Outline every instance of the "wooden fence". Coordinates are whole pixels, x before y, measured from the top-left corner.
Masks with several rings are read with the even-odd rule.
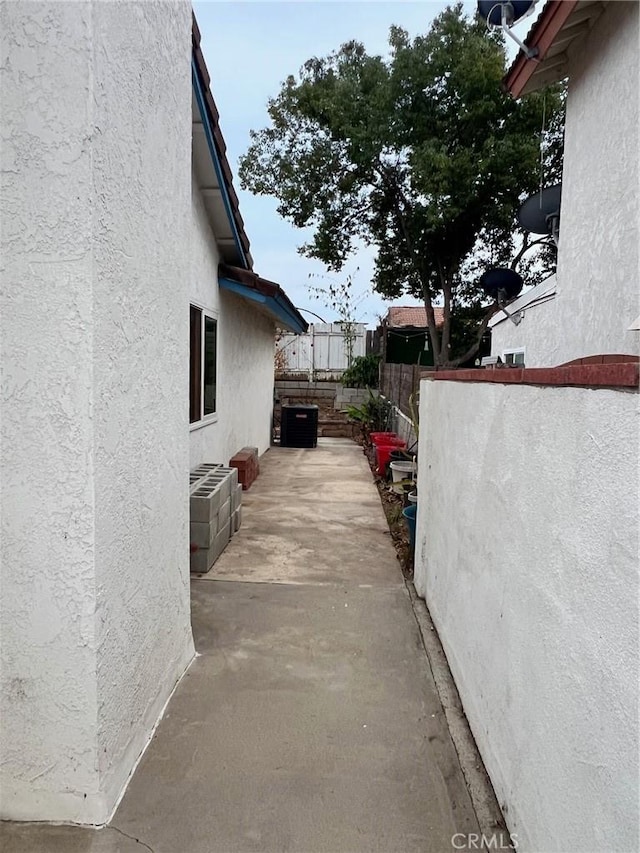
[[[276,376],[283,379],[303,376],[308,379],[339,379],[349,363],[343,327],[341,323],[310,324],[308,333],[303,335],[284,332],[279,336],[276,345]],[[352,357],[364,356],[366,351],[366,324],[356,323],[353,330]]]
[[[413,393],[417,397],[421,375],[425,373],[425,368],[417,365],[383,363],[381,367],[381,393],[397,407],[406,417],[411,415],[409,399]]]

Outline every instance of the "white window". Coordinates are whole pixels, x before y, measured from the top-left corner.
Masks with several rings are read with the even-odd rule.
[[[514,349],[504,350],[502,354],[502,360],[505,364],[513,366],[515,365],[520,366],[525,366],[525,350],[523,347],[518,349]]]
[[[200,308],[192,305],[190,309],[190,382],[189,419],[191,424],[210,418],[216,413],[217,369],[217,320]]]

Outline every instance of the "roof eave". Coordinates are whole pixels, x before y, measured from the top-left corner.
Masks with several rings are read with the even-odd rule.
[[[221,184],[228,218],[241,261],[251,270],[253,264],[249,241],[240,212],[238,198],[233,185],[232,173],[226,154],[226,145],[219,126],[219,114],[210,89],[210,77],[200,45],[201,35],[194,13],[192,15],[192,72],[196,96],[204,125],[208,127],[211,145],[211,153],[216,169],[220,174]]]
[[[262,278],[252,271],[231,266],[220,263],[218,272],[220,286],[232,292],[241,297],[262,305],[279,327],[285,328],[297,334],[307,333],[308,324],[290,300],[281,286],[275,282]]]
[[[578,4],[578,0],[548,0],[538,20],[533,27],[525,40],[525,44],[528,48],[537,50],[536,56],[530,59],[521,51],[506,76],[504,81],[505,87],[515,99],[520,97],[524,92],[526,86],[537,69],[568,19]]]

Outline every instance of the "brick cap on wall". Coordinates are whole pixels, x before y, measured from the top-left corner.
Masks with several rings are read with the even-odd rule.
[[[640,365],[638,356],[618,355],[598,355],[576,360],[556,367],[534,368],[493,368],[438,370],[421,373],[421,378],[430,380],[468,382],[485,382],[505,384],[622,388],[638,390],[640,382]]]

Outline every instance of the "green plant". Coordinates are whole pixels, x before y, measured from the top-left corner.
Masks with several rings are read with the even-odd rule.
[[[380,357],[377,355],[372,354],[365,356],[358,356],[354,358],[349,368],[343,372],[341,383],[344,387],[355,388],[367,387],[372,388],[377,388],[379,384],[379,365]]]
[[[369,432],[382,431],[386,431],[391,423],[392,411],[392,407],[391,403],[380,395],[374,395],[369,387],[369,397],[364,403],[359,406],[347,406],[346,411],[350,419],[361,424],[362,427]]]
[[[402,510],[403,508],[401,504],[390,506],[386,511],[387,519],[388,523],[392,525],[397,525],[403,522]]]

